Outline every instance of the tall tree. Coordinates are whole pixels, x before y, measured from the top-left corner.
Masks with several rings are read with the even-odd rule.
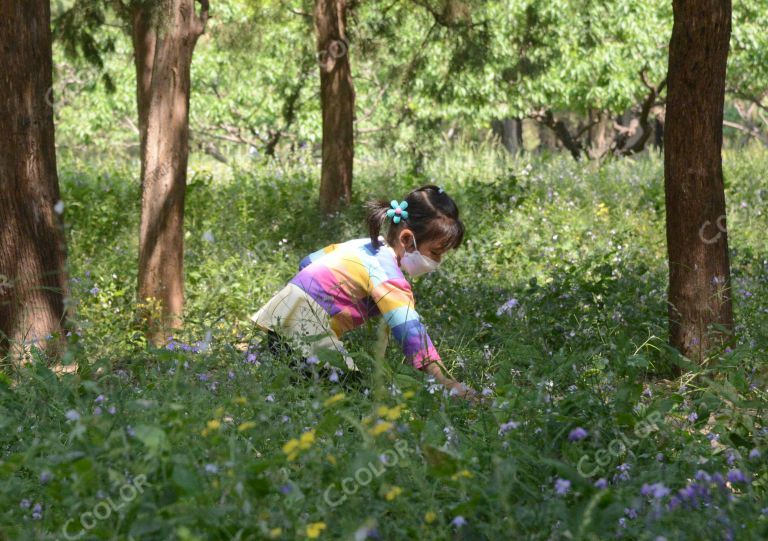
[[[318,61],[320,72],[322,119],[322,159],[320,197],[320,207],[326,212],[332,212],[351,200],[354,147],[353,133],[355,110],[355,95],[349,57],[349,42],[347,38],[347,0],[316,0],[315,9],[315,24],[317,39]]]
[[[141,150],[141,209],[139,251],[138,297],[140,303],[147,303],[148,299],[160,304],[161,317],[158,321],[152,310],[146,310],[142,315],[148,325],[148,338],[155,344],[162,343],[171,329],[180,327],[184,303],[184,274],[183,270],[184,238],[183,224],[189,143],[190,69],[194,48],[208,21],[209,0],[200,0],[200,13],[195,12],[195,0],[167,0],[157,5],[136,1],[131,6],[132,35],[137,79],[137,97]]]
[[[668,92],[664,141],[664,157],[667,235],[669,266],[669,323],[671,344],[688,358],[700,362],[712,346],[725,340],[733,328],[730,273],[721,151],[726,67],[731,29],[731,0],[673,0],[674,22],[669,49],[668,74]]]
[[[66,255],[60,218],[56,211],[61,209],[56,163],[52,102],[48,98],[52,84],[52,37],[50,27],[50,0],[3,0],[0,7],[0,63],[3,67],[0,77],[0,114],[4,127],[0,135],[0,355],[13,351],[23,351],[23,342],[33,342],[55,354],[59,352],[63,342],[61,331],[65,316],[64,298],[67,293],[65,266]],[[55,342],[47,342],[49,334],[59,337]]]

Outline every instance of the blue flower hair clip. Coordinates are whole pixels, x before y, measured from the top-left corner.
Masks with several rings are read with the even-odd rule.
[[[408,206],[408,202],[404,200],[399,203],[395,199],[390,202],[392,208],[387,210],[387,216],[392,219],[392,222],[396,224],[400,222],[401,219],[408,219],[408,212],[405,210]]]
[[[444,190],[442,186],[439,186],[438,189],[438,193],[440,194],[444,193]]]

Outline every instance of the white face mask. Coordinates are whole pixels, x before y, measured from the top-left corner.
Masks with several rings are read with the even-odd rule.
[[[423,255],[417,250],[415,236],[413,240],[415,249],[413,252],[406,252],[401,258],[400,267],[413,277],[417,277],[435,270],[439,267],[439,262],[433,260]]]

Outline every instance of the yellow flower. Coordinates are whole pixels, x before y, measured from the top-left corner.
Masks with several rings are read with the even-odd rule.
[[[284,444],[282,448],[283,452],[287,455],[287,459],[290,461],[294,460],[298,456],[299,440],[293,438]]]
[[[208,421],[205,428],[201,432],[203,436],[207,436],[210,432],[218,430],[221,426],[221,422],[217,419],[213,419]]]
[[[299,441],[299,445],[301,449],[309,449],[315,441],[315,429],[311,429],[311,430],[304,432],[300,437]]]
[[[238,426],[238,431],[241,432],[248,430],[257,426],[255,422],[250,421],[246,421]]]
[[[239,396],[234,398],[234,402],[238,404],[243,405],[247,404],[247,400],[245,397]]]
[[[603,217],[608,215],[609,214],[609,210],[607,206],[604,203],[600,202],[599,204],[598,202],[596,214],[599,217]]]
[[[307,537],[311,539],[315,539],[319,537],[321,532],[326,528],[326,524],[323,522],[318,522],[314,523],[307,524],[306,533]]]
[[[339,393],[324,401],[324,407],[328,407],[336,403],[344,400],[345,398],[345,394],[343,393]]]
[[[396,486],[392,488],[385,494],[385,499],[388,501],[393,501],[396,497],[402,493],[402,488]]]
[[[392,408],[385,406],[380,406],[377,411],[377,413],[380,417],[385,418],[391,421],[398,419],[400,417],[403,406],[399,405]]]
[[[269,534],[271,539],[275,539],[281,536],[282,532],[282,529],[278,527],[271,529]]]
[[[425,522],[429,524],[435,521],[437,517],[436,513],[432,511],[428,511],[427,513],[426,511],[424,518]]]
[[[391,422],[381,421],[369,429],[369,433],[374,436],[379,435],[387,431],[392,428],[393,424]]]
[[[469,478],[473,477],[473,474],[469,471],[465,469],[464,469],[452,475],[451,479],[456,480],[460,478],[460,477],[464,477]]]
[[[326,457],[326,458],[331,464],[335,465],[337,464],[337,460],[336,459],[333,455],[329,454]]]
[[[403,392],[403,398],[408,399],[413,398],[411,397],[415,396],[415,392],[411,390],[410,390]]]

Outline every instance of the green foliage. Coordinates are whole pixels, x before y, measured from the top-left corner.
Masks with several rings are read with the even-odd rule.
[[[382,539],[612,538],[620,529],[627,538],[709,539],[765,537],[766,462],[765,371],[768,277],[762,233],[767,226],[759,178],[768,165],[765,151],[725,152],[739,345],[675,382],[662,378],[677,357],[665,347],[665,264],[661,159],[653,156],[611,162],[598,169],[566,159],[513,159],[485,148],[463,147],[424,161],[424,174],[415,177],[405,156],[381,150],[358,167],[356,198],[349,210],[324,218],[313,206],[317,163],[306,153],[286,162],[239,161],[234,169],[192,158],[186,220],[186,328],[163,349],[148,347],[133,327],[138,191],[135,164],[64,153],[60,172],[77,325],[70,339],[77,371],[57,375],[42,360],[5,373],[0,382],[0,528],[10,539],[63,538],[62,526],[72,535],[92,525],[83,539],[304,539],[313,523],[325,523],[318,539],[353,538],[375,528]],[[418,307],[451,373],[493,397],[490,406],[477,408],[449,399],[404,362],[394,343],[380,356],[373,325],[345,334],[345,343],[366,373],[361,385],[302,377],[288,367],[288,358],[271,356],[247,318],[293,275],[302,256],[331,242],[364,235],[361,202],[370,197],[395,196],[428,179],[437,179],[458,202],[467,226],[467,245],[447,255],[438,273],[413,281]],[[725,474],[737,467],[751,483],[709,484],[712,507],[668,506],[700,471]],[[660,482],[673,491],[659,500],[641,494],[642,485]],[[304,445],[291,460],[283,445],[304,435]],[[569,433],[578,426],[588,430],[587,438],[569,442]],[[555,492],[557,479],[571,481],[566,495]],[[643,422],[656,415],[653,431],[642,432]],[[600,477],[609,481],[604,490],[593,485]]]

